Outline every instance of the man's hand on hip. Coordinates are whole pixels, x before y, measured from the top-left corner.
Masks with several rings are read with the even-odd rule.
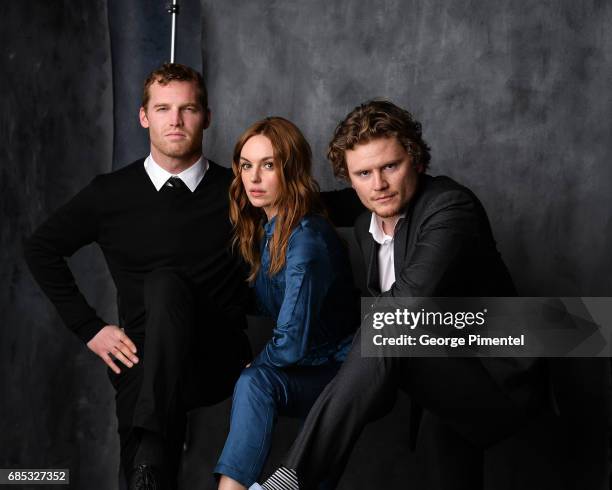
[[[107,325],[100,330],[87,344],[88,348],[101,358],[116,374],[120,374],[120,370],[111,357],[111,355],[128,367],[131,367],[140,360],[135,354],[137,350],[135,345],[120,327],[113,325]]]

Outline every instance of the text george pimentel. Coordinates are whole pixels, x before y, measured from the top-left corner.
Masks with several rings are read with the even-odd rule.
[[[486,310],[475,312],[429,312],[422,309],[418,311],[411,311],[407,309],[397,309],[392,312],[373,312],[372,317],[372,327],[378,331],[386,326],[403,326],[413,330],[419,326],[451,326],[457,329],[461,329],[471,326],[481,326],[485,324]],[[373,336],[373,343],[377,346],[413,346],[417,345],[428,346],[440,346],[457,347],[469,345],[474,346],[525,346],[525,335],[513,336],[489,337],[476,334],[470,334],[466,337],[446,337],[424,334],[417,336],[405,334],[392,337],[386,337],[380,333]]]

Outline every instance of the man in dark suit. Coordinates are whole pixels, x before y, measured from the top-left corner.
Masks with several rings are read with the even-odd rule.
[[[202,156],[202,137],[211,120],[203,77],[193,69],[179,64],[166,64],[150,74],[144,85],[140,122],[149,131],[151,154],[115,172],[97,177],[38,228],[26,244],[26,257],[33,274],[67,325],[109,368],[109,377],[116,391],[116,409],[121,446],[121,461],[132,489],[174,488],[185,429],[186,411],[196,406],[215,404],[229,396],[242,368],[250,361],[250,349],[244,330],[246,324],[244,309],[248,296],[241,265],[230,253],[231,226],[228,217],[228,190],[233,173]],[[100,318],[80,292],[64,258],[93,241],[101,247],[117,289],[119,326]]]
[[[362,202],[370,211],[359,217],[355,225],[355,232],[367,269],[367,287],[372,296],[403,298],[417,297],[514,296],[515,291],[511,278],[496,248],[486,213],[474,193],[447,177],[431,177],[425,173],[430,160],[429,148],[422,137],[420,124],[406,111],[387,101],[372,101],[355,108],[336,129],[328,154],[336,176],[348,179]],[[482,460],[484,448],[517,430],[542,404],[541,368],[536,361],[514,359],[362,357],[359,330],[347,359],[338,374],[319,397],[284,463],[262,486],[266,489],[309,489],[326,479],[333,479],[343,467],[365,424],[391,410],[398,388],[408,393],[413,403],[412,420],[413,437],[420,418],[421,429],[435,439],[437,471],[430,479],[430,488],[475,490],[482,486]]]

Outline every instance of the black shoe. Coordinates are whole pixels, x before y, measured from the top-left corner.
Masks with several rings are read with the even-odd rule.
[[[166,490],[168,487],[165,480],[164,472],[157,466],[146,464],[139,464],[132,471],[129,482],[129,490]]]

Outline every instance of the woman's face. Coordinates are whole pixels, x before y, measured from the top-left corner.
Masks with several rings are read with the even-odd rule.
[[[249,200],[253,206],[262,208],[270,220],[277,212],[276,202],[280,191],[280,181],[273,157],[273,149],[271,141],[265,135],[255,135],[248,139],[242,148],[240,156],[240,171],[242,182]]]

